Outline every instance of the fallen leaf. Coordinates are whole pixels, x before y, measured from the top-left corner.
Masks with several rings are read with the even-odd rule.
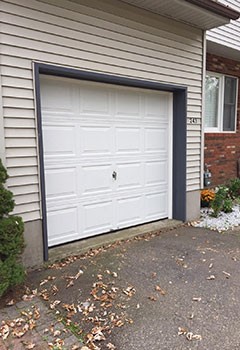
[[[31,342],[23,342],[24,346],[25,344],[26,349],[32,349],[37,345]]]
[[[10,301],[6,303],[7,306],[11,306],[15,304],[15,303],[14,299],[11,299]]]
[[[194,340],[198,340],[201,341],[202,339],[201,335],[195,334],[191,333],[193,332],[188,332],[186,335],[186,339],[190,341]]]
[[[203,299],[200,297],[193,297],[192,300],[195,301],[199,302]]]
[[[127,287],[124,291],[123,289],[123,293],[127,295],[128,297],[132,297],[136,292],[135,288],[132,286]]]
[[[54,302],[50,303],[49,308],[53,310],[54,309],[56,309],[54,308],[62,302],[59,300],[55,300]]]
[[[72,279],[67,285],[66,288],[68,288],[74,285],[74,283]]]
[[[224,275],[225,275],[227,279],[231,277],[231,274],[227,272],[223,271],[222,271]]]
[[[10,331],[10,329],[8,325],[6,324],[5,324],[1,326],[0,329],[0,337],[4,340],[6,340],[9,335]]]
[[[159,285],[156,285],[155,288],[156,291],[160,292],[160,294],[164,296],[165,294],[166,296],[166,291],[162,289]]]
[[[211,276],[207,277],[207,280],[215,280],[215,276],[213,275],[209,275]]]
[[[182,327],[178,327],[178,335],[185,335],[189,332],[188,331],[187,329]]]
[[[61,331],[59,330],[55,330],[53,333],[54,338],[55,337],[60,335],[61,333]]]
[[[25,301],[30,301],[37,295],[32,294],[30,295],[26,295],[26,294],[22,296],[22,300]]]
[[[79,345],[73,345],[71,349],[72,350],[76,350],[80,349]]]

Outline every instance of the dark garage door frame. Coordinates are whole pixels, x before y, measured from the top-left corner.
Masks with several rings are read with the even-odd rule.
[[[35,90],[36,100],[36,106],[38,133],[39,153],[40,175],[41,200],[42,210],[43,247],[44,255],[44,261],[48,260],[48,246],[47,223],[46,196],[45,186],[44,167],[42,127],[41,105],[40,94],[40,74],[56,76],[88,81],[92,81],[131,87],[144,88],[144,89],[165,91],[173,93],[173,155],[172,200],[172,207],[173,219],[186,221],[186,141],[187,103],[187,87],[165,84],[143,80],[127,78],[123,77],[91,72],[39,63],[34,63]]]

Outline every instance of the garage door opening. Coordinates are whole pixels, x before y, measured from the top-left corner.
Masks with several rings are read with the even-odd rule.
[[[186,89],[179,87],[85,72],[39,64],[35,64],[35,73],[39,138],[43,222],[44,258],[48,259],[48,248],[88,237],[166,218],[185,220],[186,198]]]
[[[57,77],[41,76],[40,80],[44,166],[48,233],[48,245],[52,246],[77,240],[95,235],[165,218],[171,218],[172,150],[172,93],[118,86],[100,83],[81,81]]]

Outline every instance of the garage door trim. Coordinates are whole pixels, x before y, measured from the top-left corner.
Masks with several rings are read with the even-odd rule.
[[[71,78],[82,80],[105,83],[131,87],[144,88],[144,89],[164,91],[173,93],[173,123],[172,127],[173,133],[172,137],[173,141],[172,150],[173,172],[172,181],[172,218],[185,221],[186,217],[186,132],[187,88],[183,86],[178,86],[150,81],[129,78],[118,76],[114,76],[106,74],[91,72],[45,64],[38,63],[34,63],[35,92],[38,133],[39,161],[40,175],[41,204],[42,216],[43,245],[44,261],[48,260],[48,248],[47,219],[46,196],[44,169],[43,138],[42,131],[42,121],[40,95],[40,74]]]

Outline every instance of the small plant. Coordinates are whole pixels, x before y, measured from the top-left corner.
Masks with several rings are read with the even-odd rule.
[[[226,198],[223,203],[223,207],[222,208],[223,212],[228,213],[232,212],[233,208],[233,200],[230,198]]]
[[[232,199],[236,199],[240,197],[240,178],[235,178],[230,180],[228,185],[229,191],[229,193]]]
[[[215,197],[215,193],[214,190],[209,189],[205,189],[201,191],[201,205],[204,206],[209,206],[209,204],[213,201]]]
[[[8,177],[7,173],[0,159],[0,297],[11,287],[23,282],[25,274],[24,269],[19,260],[20,255],[23,251],[24,245],[23,233],[24,229],[23,221],[20,217],[8,214],[14,210],[14,206],[13,193],[5,188],[5,183]]]
[[[214,199],[211,203],[211,207],[213,210],[212,216],[217,217],[219,216],[220,211],[224,211],[224,212],[228,213],[232,211],[233,203],[229,195],[229,188],[225,186],[219,186],[216,190]]]

